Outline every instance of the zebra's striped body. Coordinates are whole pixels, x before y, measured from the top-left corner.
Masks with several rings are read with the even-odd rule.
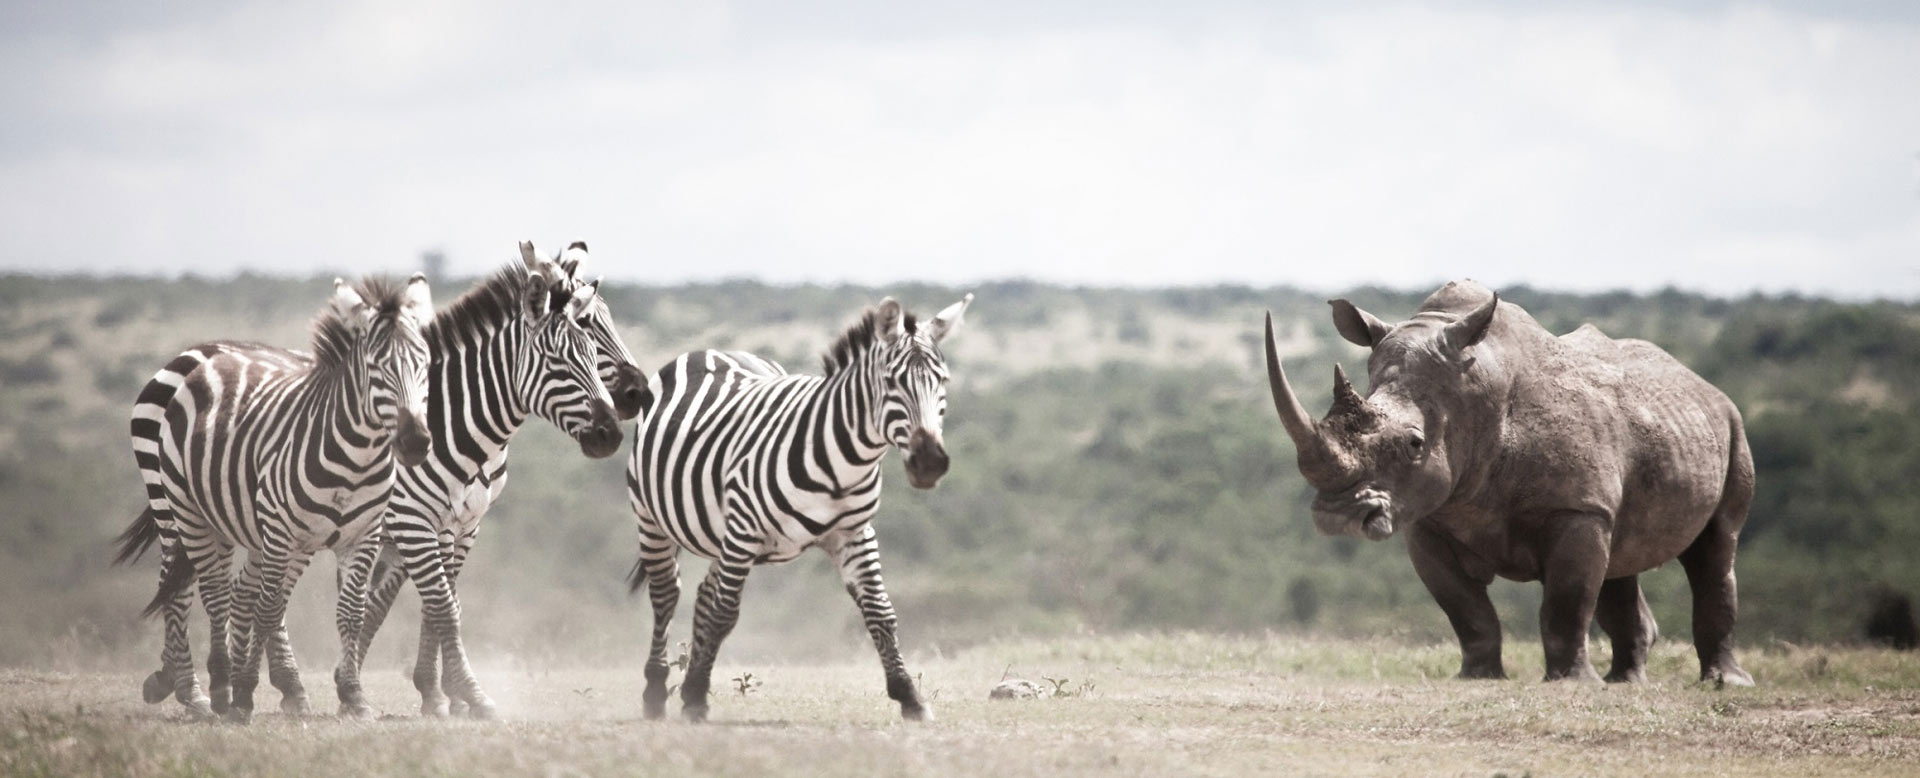
[[[263,646],[252,624],[282,624],[286,594],[318,550],[353,547],[380,526],[399,462],[423,460],[432,440],[424,422],[428,350],[419,328],[432,311],[426,281],[417,275],[404,287],[380,281],[363,281],[357,290],[337,281],[333,307],[316,322],[313,355],[256,344],[222,341],[194,347],[173,360],[145,387],[133,410],[131,429],[136,460],[146,481],[149,507],[123,537],[122,559],[130,558],[156,539],[163,545],[162,583],[147,612],[164,611],[167,627],[161,669],[148,682],[149,702],[163,698],[168,687],[194,714],[212,715],[215,701],[202,694],[193,670],[185,630],[188,590],[197,574],[212,626],[209,667],[220,697],[229,665],[227,624],[230,607],[240,666],[232,678],[232,715],[249,718]],[[249,550],[249,586],[233,600],[229,573],[235,547]],[[304,709],[303,697],[282,704]]]
[[[684,715],[696,721],[705,718],[711,670],[719,645],[737,620],[741,589],[752,565],[788,561],[817,545],[834,559],[879,651],[890,695],[910,720],[927,713],[899,656],[895,636],[896,616],[881,579],[877,541],[870,521],[878,507],[881,484],[880,462],[888,446],[906,451],[908,476],[918,488],[932,488],[947,466],[941,435],[947,373],[937,343],[957,326],[971,295],[920,327],[891,298],[863,317],[828,355],[826,377],[790,375],[773,363],[746,354],[706,351],[684,354],[658,372],[650,385],[653,404],[638,427],[628,471],[629,500],[638,518],[640,557],[630,581],[635,589],[650,587],[655,620],[646,671],[645,712],[650,719],[663,716],[667,692],[666,631],[679,597],[677,554],[682,547],[713,561],[697,595],[689,665],[681,689]]]
[[[420,654],[413,672],[425,715],[446,715],[453,703],[476,717],[491,716],[494,707],[472,676],[460,636],[460,608],[454,585],[478,534],[480,519],[505,486],[509,439],[530,416],[543,417],[576,439],[587,456],[604,457],[617,452],[621,437],[615,409],[601,376],[611,377],[630,419],[637,412],[644,389],[637,380],[640,372],[616,334],[595,283],[578,284],[571,265],[585,256],[585,244],[574,244],[568,267],[536,259],[529,244],[522,244],[524,269],[508,268],[481,284],[442,314],[426,334],[433,353],[428,420],[438,445],[435,457],[400,472],[386,520],[386,548],[364,545],[343,571],[336,617],[344,650],[335,676],[344,715],[370,715],[358,679],[359,663],[406,576],[415,581],[423,602]],[[521,291],[530,276],[547,286]],[[534,315],[520,314],[527,302],[540,307]]]

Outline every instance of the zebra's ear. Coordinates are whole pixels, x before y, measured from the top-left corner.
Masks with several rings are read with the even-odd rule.
[[[540,269],[541,261],[535,249],[534,244],[530,241],[521,241],[518,245],[524,265],[530,271],[534,271]]]
[[[963,320],[965,311],[973,298],[973,293],[967,293],[962,300],[944,309],[937,314],[931,323],[931,337],[934,343],[939,343],[958,329]]]
[[[524,306],[522,313],[529,324],[535,323],[545,318],[551,305],[550,283],[541,271],[536,269],[528,274],[523,302]]]
[[[371,312],[359,293],[340,278],[334,278],[334,293],[331,299],[331,304],[336,318],[345,324],[355,333],[362,331],[368,322]]]
[[[904,334],[904,312],[900,304],[891,297],[886,297],[876,309],[874,317],[875,333],[883,343],[890,344],[897,342]]]
[[[578,286],[568,300],[566,307],[566,315],[569,320],[576,320],[585,314],[597,293],[599,278],[593,282]]]
[[[587,245],[584,241],[573,241],[562,254],[559,260],[559,264],[569,278],[575,277],[581,264],[589,257]]]
[[[424,273],[416,273],[411,276],[405,289],[404,308],[415,320],[423,324],[429,321],[434,315],[429,284]]]

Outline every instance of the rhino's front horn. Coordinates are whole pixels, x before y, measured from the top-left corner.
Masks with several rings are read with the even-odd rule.
[[[1314,421],[1308,414],[1292,389],[1282,367],[1278,356],[1272,316],[1270,310],[1266,317],[1265,342],[1265,356],[1271,391],[1276,410],[1284,427],[1298,449],[1305,450],[1318,441],[1318,433]]]

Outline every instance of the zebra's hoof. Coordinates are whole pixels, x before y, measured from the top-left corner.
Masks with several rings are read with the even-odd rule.
[[[708,713],[708,708],[704,707],[693,707],[689,706],[682,709],[683,719],[689,723],[703,723],[707,721]]]
[[[227,720],[233,723],[243,725],[250,725],[253,717],[253,712],[251,708],[245,707],[234,706],[229,708],[226,714]]]
[[[924,705],[903,705],[901,711],[903,720],[921,722],[932,721],[934,716],[931,708]]]
[[[310,715],[311,709],[308,698],[304,695],[283,697],[280,703],[280,708],[283,715],[295,717],[302,717]]]
[[[448,714],[450,716],[458,717],[466,715],[469,707],[466,701],[457,697],[449,697],[447,704]]]
[[[376,717],[373,709],[363,701],[342,702],[339,709],[339,717],[345,719],[371,720]]]
[[[643,702],[643,715],[646,720],[660,720],[664,718],[666,713],[666,706],[664,700],[660,701],[653,701],[649,700]]]
[[[468,705],[465,712],[466,717],[475,720],[494,720],[498,718],[497,707],[490,701],[478,701]]]
[[[165,700],[172,692],[172,679],[163,670],[153,672],[143,681],[142,694],[144,701],[149,704],[156,704]]]
[[[445,718],[450,715],[450,702],[444,699],[424,700],[421,705],[420,713],[422,717]]]
[[[227,686],[214,686],[210,690],[211,707],[214,713],[224,715],[231,706],[231,689]]]
[[[189,717],[197,721],[210,721],[218,718],[218,714],[212,709],[208,701],[204,698],[198,698],[183,704]]]

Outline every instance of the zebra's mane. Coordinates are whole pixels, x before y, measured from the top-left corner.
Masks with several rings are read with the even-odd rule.
[[[877,341],[876,322],[877,311],[870,308],[850,327],[822,358],[825,375],[830,377],[851,364],[874,346]],[[903,310],[905,333],[910,337],[915,334],[917,327],[916,316]]]
[[[529,273],[522,264],[515,262],[504,265],[492,275],[477,282],[466,292],[436,315],[424,331],[425,338],[432,346],[450,346],[467,340],[469,336],[496,331],[519,314]]]
[[[344,365],[354,346],[355,336],[348,322],[342,320],[330,303],[322,311],[312,326],[312,350],[318,368],[330,369]],[[384,276],[369,276],[357,281],[353,287],[365,303],[373,308],[376,318],[397,316],[404,304],[405,284]]]

